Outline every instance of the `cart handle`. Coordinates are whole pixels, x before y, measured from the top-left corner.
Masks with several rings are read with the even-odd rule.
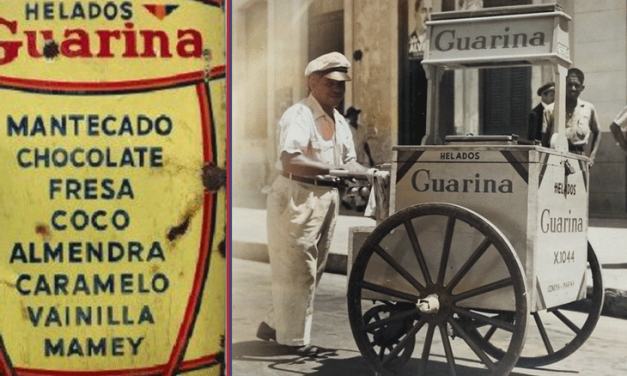
[[[344,178],[351,178],[363,180],[367,180],[369,178],[368,177],[366,173],[358,172],[351,172],[347,170],[330,170],[328,174],[335,177]]]

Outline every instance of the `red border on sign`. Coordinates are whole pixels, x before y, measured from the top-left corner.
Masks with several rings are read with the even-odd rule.
[[[226,126],[227,132],[225,165],[227,170],[226,221],[227,230],[226,235],[225,255],[227,266],[226,318],[227,318],[225,331],[224,358],[223,357],[225,375],[230,376],[232,363],[232,343],[231,339],[232,333],[232,257],[231,253],[232,247],[232,173],[231,168],[228,168],[232,160],[232,150],[231,146],[232,134],[232,106],[231,102],[232,84],[232,52],[231,48],[232,42],[231,38],[232,2],[225,2],[226,18],[226,36],[227,40],[226,45],[227,52],[226,57],[226,88],[227,92],[226,101]]]
[[[215,196],[205,191],[204,197],[203,214],[203,227],[200,245],[200,253],[196,268],[194,282],[182,324],[170,357],[163,374],[169,376],[174,375],[182,360],[194,325],[197,313],[200,307],[202,292],[209,265],[209,258],[211,251],[212,238],[209,232],[209,223],[212,229],[215,222],[215,210],[213,212]],[[201,121],[203,125],[202,129],[203,139],[203,154],[205,163],[215,163],[214,150],[213,144],[214,138],[210,132],[213,128],[213,124],[211,120],[211,114],[210,99],[204,84],[200,84],[196,86],[199,103]],[[210,211],[214,214],[209,219]]]
[[[226,69],[224,65],[213,67],[208,73],[201,71],[192,72],[166,77],[149,79],[113,82],[71,82],[24,79],[0,76],[0,88],[37,92],[86,95],[87,94],[103,94],[126,93],[165,89],[170,87],[183,86],[197,83],[203,81],[206,77],[211,80],[224,77]]]
[[[4,376],[140,376],[165,375],[170,376],[182,371],[186,371],[218,365],[217,354],[212,354],[196,359],[184,361],[185,352],[194,327],[201,302],[201,297],[208,273],[213,237],[213,232],[216,221],[216,194],[205,192],[203,202],[203,217],[198,259],[192,287],[178,335],[167,363],[150,367],[130,369],[112,370],[78,371],[65,371],[12,367],[8,354],[0,336],[0,370]],[[199,114],[200,118],[203,144],[203,162],[210,164],[215,164],[215,139],[213,129],[213,120],[211,104],[207,84],[203,81],[195,85],[200,110]],[[224,68],[221,73],[218,77],[224,77]]]
[[[167,365],[163,364],[157,366],[127,370],[110,370],[88,371],[63,371],[14,368],[18,375],[23,376],[103,376],[142,376],[161,375],[166,366]],[[183,362],[180,367],[180,371],[188,371],[200,369],[216,365],[218,364],[215,354]]]

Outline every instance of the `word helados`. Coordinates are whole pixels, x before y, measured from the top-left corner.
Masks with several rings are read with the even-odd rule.
[[[24,5],[24,13],[26,20],[56,20],[86,20],[105,19],[112,21],[117,19],[128,20],[133,17],[133,4],[129,1],[125,1],[118,3],[111,1],[101,4],[94,2],[64,1],[56,3],[52,1],[34,2],[26,2]]]

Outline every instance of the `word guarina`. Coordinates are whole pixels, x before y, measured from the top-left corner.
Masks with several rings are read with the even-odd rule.
[[[503,179],[499,182],[492,179],[482,179],[479,174],[475,174],[474,178],[469,179],[439,178],[432,178],[430,170],[424,169],[419,169],[412,175],[412,187],[418,192],[462,192],[485,193],[513,193],[513,182],[508,179]]]
[[[455,49],[460,50],[478,50],[504,48],[524,48],[528,46],[541,46],[545,45],[545,34],[542,32],[536,32],[530,35],[523,33],[519,33],[509,34],[510,28],[506,26],[504,35],[485,35],[475,36],[472,41],[470,37],[456,36],[456,30],[444,30],[438,33],[435,37],[434,48],[443,52]]]
[[[123,58],[170,58],[174,56],[185,58],[201,58],[203,42],[201,33],[195,29],[178,29],[175,36],[169,35],[166,31],[158,30],[135,29],[135,25],[131,22],[124,23],[124,29],[111,29],[95,30],[91,32],[81,28],[65,28],[60,35],[51,29],[39,30],[23,30],[21,39],[15,40],[5,39],[4,34],[8,30],[11,35],[18,36],[19,27],[17,21],[8,21],[0,16],[0,65],[9,64],[19,57],[24,49],[31,58],[40,58],[45,57],[39,38],[43,39],[44,44],[57,43],[59,47],[59,55],[69,58],[111,58],[119,56]]]

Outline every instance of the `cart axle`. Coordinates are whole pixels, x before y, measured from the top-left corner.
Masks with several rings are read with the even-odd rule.
[[[418,300],[417,304],[417,308],[424,314],[434,314],[438,312],[440,307],[439,298],[437,294],[429,294],[426,298]]]

